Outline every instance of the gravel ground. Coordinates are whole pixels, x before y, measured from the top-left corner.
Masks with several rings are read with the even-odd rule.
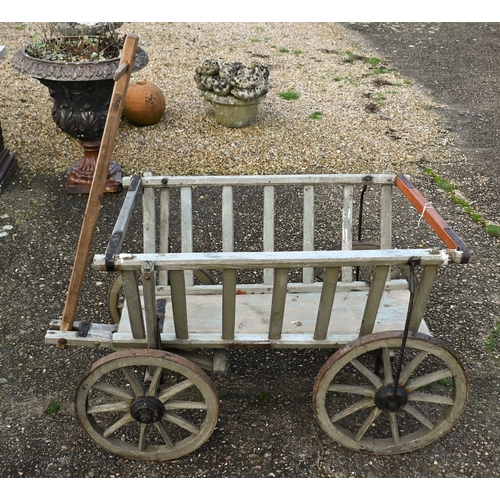
[[[471,384],[469,405],[453,431],[420,451],[395,457],[367,456],[349,451],[329,440],[316,423],[311,404],[311,390],[316,374],[331,353],[324,351],[248,351],[231,353],[231,374],[215,381],[222,402],[218,426],[208,442],[189,456],[165,464],[139,463],[110,455],[96,446],[83,434],[74,416],[72,399],[77,382],[88,366],[106,352],[90,349],[57,350],[42,343],[49,321],[61,315],[87,197],[67,197],[64,192],[64,173],[80,154],[79,147],[52,123],[47,90],[34,80],[14,72],[8,60],[21,44],[30,39],[32,26],[4,22],[0,26],[0,42],[7,47],[8,57],[0,63],[7,83],[0,90],[0,114],[6,145],[17,156],[21,169],[6,192],[1,194],[1,263],[0,412],[0,477],[498,477],[498,353],[485,350],[485,342],[499,318],[498,242],[453,203],[422,171],[426,165],[441,173],[452,165],[464,167],[465,161],[440,116],[441,105],[429,99],[418,86],[383,61],[373,65],[377,52],[362,47],[347,29],[335,24],[124,24],[122,31],[137,34],[151,61],[134,79],[147,78],[163,89],[168,103],[164,119],[153,127],[137,128],[122,120],[114,160],[121,163],[125,174],[149,171],[176,174],[353,172],[374,173],[389,169],[410,174],[433,205],[472,248],[472,262],[466,266],[452,266],[440,271],[425,319],[435,335],[453,345],[466,367]],[[256,123],[245,130],[227,129],[217,124],[210,106],[198,97],[193,79],[195,67],[206,58],[268,64],[271,70],[269,95],[260,107]],[[77,316],[84,321],[108,321],[105,302],[110,279],[89,269]],[[114,222],[123,194],[105,196],[92,253],[102,253]],[[395,224],[399,241],[412,244],[418,236],[418,214],[396,209]],[[301,95],[297,101],[284,101],[278,93],[293,89]],[[53,401],[61,405],[54,415],[44,412]],[[309,118],[315,110],[324,113],[319,121]],[[374,74],[374,67],[390,70]]]

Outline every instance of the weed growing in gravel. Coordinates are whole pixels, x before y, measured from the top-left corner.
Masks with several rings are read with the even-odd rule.
[[[323,113],[320,111],[316,111],[309,115],[310,120],[311,119],[319,120],[323,117]]]
[[[485,345],[486,349],[489,353],[493,353],[496,349],[498,340],[500,335],[500,322],[498,322],[496,327],[493,331],[485,340]]]
[[[282,92],[278,95],[281,97],[286,100],[297,100],[300,96],[300,94],[298,92],[291,90],[290,91]]]
[[[54,414],[58,411],[60,406],[59,403],[55,402],[51,402],[47,407],[44,412],[45,413],[49,415],[53,415]]]

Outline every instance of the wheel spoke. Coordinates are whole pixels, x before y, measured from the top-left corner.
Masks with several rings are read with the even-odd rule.
[[[103,404],[89,407],[87,411],[88,414],[96,414],[103,413],[118,412],[129,411],[130,407],[129,403],[125,401],[120,401],[122,402]]]
[[[416,401],[446,405],[453,405],[455,402],[453,398],[448,396],[443,396],[435,394],[424,393],[420,392],[413,392],[408,395],[408,401]]]
[[[351,364],[364,376],[374,385],[376,389],[382,388],[383,383],[380,377],[379,377],[365,366],[361,362],[356,359],[350,361]]]
[[[193,386],[194,385],[192,381],[187,379],[170,387],[160,392],[157,397],[163,404],[169,399],[175,396],[185,390]]]
[[[391,432],[393,439],[396,444],[399,443],[400,438],[399,434],[399,430],[397,422],[397,417],[396,413],[392,412],[389,412],[389,418],[390,422]]]
[[[371,407],[375,405],[373,398],[365,398],[361,400],[348,407],[332,416],[330,420],[333,423],[342,419],[354,413],[367,408]]]
[[[198,410],[207,410],[207,405],[205,401],[173,401],[164,404],[163,407],[166,410],[195,409]]]
[[[372,424],[378,417],[382,412],[379,408],[375,407],[370,413],[366,420],[364,422],[360,429],[358,431],[355,437],[355,440],[359,442],[363,437]]]
[[[189,432],[194,435],[198,434],[200,430],[199,428],[190,422],[173,412],[168,412],[164,414],[163,418],[168,421]]]
[[[140,451],[144,451],[146,447],[147,443],[146,444],[147,430],[147,424],[140,423],[140,431],[138,443],[138,447]]]
[[[365,396],[375,396],[376,391],[373,386],[363,386],[344,384],[336,384],[332,383],[328,388],[328,391],[333,392],[339,392],[344,393],[357,394]]]
[[[173,448],[173,444],[169,436],[165,427],[161,421],[158,421],[153,424],[160,434],[164,441],[167,448],[171,449]]]
[[[438,381],[444,379],[452,377],[453,375],[450,369],[445,369],[437,371],[415,378],[411,380],[404,388],[409,392],[413,391],[420,388]]]
[[[103,436],[106,438],[110,436],[114,433],[119,429],[124,426],[128,423],[132,421],[134,421],[133,417],[128,413],[121,418],[117,421],[114,424],[103,431]]]
[[[124,388],[115,386],[101,382],[94,383],[93,389],[97,389],[106,393],[117,397],[126,400],[130,400],[130,401],[134,399],[134,394],[131,390]]]
[[[132,369],[129,367],[123,367],[121,370],[129,382],[134,392],[137,397],[144,395],[144,386]]]
[[[412,405],[408,403],[402,408],[407,412],[407,413],[411,415],[424,425],[426,427],[431,430],[435,429],[434,428],[434,424],[418,410]]]
[[[161,380],[161,378],[163,370],[161,367],[156,367],[151,381],[147,392],[147,396],[155,396],[158,389],[158,386]]]
[[[401,386],[404,386],[413,372],[427,356],[429,354],[424,351],[419,351],[417,354],[406,367],[402,370],[399,382]]]
[[[388,385],[393,383],[394,381],[392,370],[390,355],[389,350],[388,348],[383,348],[382,351],[382,355],[384,371],[384,376],[385,384]]]

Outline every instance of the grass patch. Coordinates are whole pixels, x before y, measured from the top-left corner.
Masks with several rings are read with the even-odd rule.
[[[320,120],[323,116],[323,112],[319,111],[316,111],[309,115],[310,120],[311,119]]]
[[[288,53],[290,52],[289,49],[285,48],[280,48],[279,51],[281,53]]]
[[[294,50],[294,55],[298,56],[302,54],[304,52],[301,50]]]
[[[51,402],[46,408],[44,411],[44,413],[48,415],[52,415],[56,413],[59,409],[60,407],[59,403],[55,402]]]
[[[264,391],[257,395],[257,398],[259,402],[266,403],[270,400],[271,396],[272,395],[268,392]]]
[[[290,91],[282,92],[278,95],[282,98],[286,100],[297,100],[300,96],[300,94],[298,92],[291,90]]]
[[[486,349],[489,353],[493,353],[497,348],[497,344],[500,334],[500,322],[498,322],[496,327],[493,331],[485,340],[485,345]]]

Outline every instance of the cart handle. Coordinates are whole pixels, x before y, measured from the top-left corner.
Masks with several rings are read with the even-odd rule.
[[[462,264],[468,263],[470,257],[470,253],[467,247],[463,241],[453,230],[443,218],[439,214],[430,203],[420,192],[406,176],[400,174],[396,176],[396,185],[406,197],[415,207],[421,215],[427,221],[450,251],[453,253],[453,261]],[[458,251],[459,255],[454,254]]]
[[[107,271],[110,272],[115,271],[115,257],[120,252],[125,236],[126,232],[136,200],[138,194],[142,183],[141,177],[134,175],[131,180],[130,185],[118,217],[116,222],[105,253],[105,266]]]

